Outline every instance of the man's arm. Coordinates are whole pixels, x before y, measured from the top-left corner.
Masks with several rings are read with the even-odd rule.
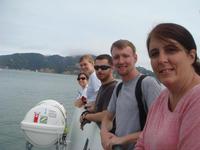
[[[109,132],[112,128],[113,126],[113,122],[114,116],[111,112],[105,111],[105,115],[103,119],[102,118],[101,127],[100,133],[102,146],[105,148],[103,149],[107,149],[107,147],[109,143],[108,143],[110,139],[115,135]]]
[[[103,119],[102,117],[101,127],[101,131],[107,131],[107,132],[111,130],[113,126],[113,121],[114,117],[113,113],[106,111],[103,112],[105,113]]]
[[[115,136],[113,137],[112,138],[110,142],[111,142],[111,145],[121,145],[133,143],[135,144],[137,141],[141,132],[137,132],[133,133],[120,137]]]
[[[87,113],[86,115],[82,116],[81,115],[80,121],[84,119],[86,119],[90,121],[99,122],[101,122],[104,117],[106,113],[106,111],[101,111],[103,112],[91,113]]]
[[[113,148],[113,146],[118,145],[123,145],[133,143],[134,145],[137,141],[137,139],[138,139],[141,132],[137,132],[130,134],[120,137],[117,136],[109,132],[101,132],[102,147],[103,145],[104,149],[109,150]]]
[[[106,110],[106,114],[102,121],[101,126],[101,133],[100,131],[101,137],[101,141],[104,148],[105,149],[113,148],[111,147],[114,145],[122,145],[130,143],[134,143],[134,145],[137,141],[137,139],[138,139],[141,132],[140,131],[138,132],[133,133],[120,137],[117,136],[109,132],[112,128],[113,119],[114,117],[112,113],[107,111]]]

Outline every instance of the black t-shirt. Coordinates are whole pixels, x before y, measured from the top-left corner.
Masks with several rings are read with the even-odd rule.
[[[117,84],[117,81],[115,80],[111,82],[104,85],[100,85],[102,86],[100,87],[96,98],[95,105],[95,112],[100,112],[107,109],[108,103],[109,105],[110,99],[111,97],[116,84]]]

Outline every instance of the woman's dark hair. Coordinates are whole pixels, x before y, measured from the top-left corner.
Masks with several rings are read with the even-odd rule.
[[[81,72],[78,74],[78,78],[80,78],[81,75],[84,75],[88,81],[89,77],[89,76],[83,72]]]
[[[149,51],[149,47],[150,41],[152,37],[157,38],[158,38],[164,41],[168,41],[170,39],[174,40],[178,42],[189,52],[193,49],[195,49],[196,51],[195,59],[192,65],[193,65],[194,68],[197,74],[198,73],[200,76],[200,62],[198,56],[197,58],[197,48],[193,37],[189,31],[184,27],[180,25],[173,23],[163,23],[159,24],[154,28],[153,29],[149,34],[146,42],[148,51]]]

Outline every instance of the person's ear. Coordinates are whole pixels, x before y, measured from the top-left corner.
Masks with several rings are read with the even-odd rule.
[[[137,57],[138,59],[136,52],[134,55],[134,58],[135,62],[134,60],[135,64],[137,61]]]
[[[195,60],[196,56],[196,50],[195,49],[191,49],[189,53],[189,57],[191,58],[191,64],[193,64]]]

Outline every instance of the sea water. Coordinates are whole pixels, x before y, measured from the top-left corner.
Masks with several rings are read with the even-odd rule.
[[[71,121],[73,110],[73,101],[75,97],[77,90],[79,86],[76,79],[76,76],[72,75],[65,75],[57,74],[43,73],[28,71],[11,70],[5,69],[1,69],[0,72],[0,150],[24,150],[26,149],[25,145],[26,141],[24,137],[23,133],[20,127],[20,123],[24,118],[27,112],[38,103],[43,100],[49,99],[53,99],[63,104],[67,111],[68,121],[68,126]],[[37,148],[33,147],[32,150],[44,150]],[[55,147],[47,148],[52,150],[56,148]]]

